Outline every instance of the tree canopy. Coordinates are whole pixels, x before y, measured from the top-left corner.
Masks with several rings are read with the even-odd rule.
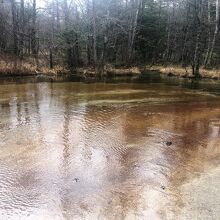
[[[7,55],[13,55],[21,60],[31,57],[35,60],[36,65],[49,65],[52,69],[54,65],[62,65],[71,68],[75,68],[81,66],[94,66],[101,69],[104,65],[108,64],[120,66],[161,63],[165,65],[172,64],[176,64],[192,67],[194,75],[198,75],[200,66],[211,67],[218,67],[220,58],[219,15],[219,0],[50,0],[46,1],[42,0],[1,0],[0,5],[0,53],[2,56]]]

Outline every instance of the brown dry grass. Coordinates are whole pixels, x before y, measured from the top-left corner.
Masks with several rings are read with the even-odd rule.
[[[48,67],[46,67],[43,61],[39,60],[39,67],[36,66],[34,62],[33,58],[25,58],[22,62],[18,59],[13,58],[15,57],[9,56],[0,56],[0,76],[3,75],[3,76],[12,75],[35,75],[40,74],[53,75],[64,74],[69,72],[64,68],[60,66],[54,66],[53,70]]]
[[[36,66],[33,58],[25,58],[22,62],[18,59],[12,56],[5,56],[1,55],[0,58],[0,76],[15,75],[38,75],[36,74],[55,75],[68,74],[71,72],[63,67],[59,66],[54,66],[54,68],[50,69],[44,59],[39,59],[39,67]],[[109,64],[107,64],[104,68],[103,76],[137,76],[141,74],[141,72],[148,71],[157,71],[163,74],[170,76],[185,77],[191,78],[193,77],[192,73],[192,69],[189,67],[184,68],[179,66],[169,66],[165,67],[161,65],[153,66],[146,66],[143,68],[134,67],[128,68],[116,68]],[[203,78],[220,79],[220,70],[216,69],[206,70],[208,69],[201,68],[200,73]],[[78,68],[76,71],[78,74],[86,77],[90,76],[92,77],[96,76],[96,72],[94,68]]]
[[[126,68],[114,68],[114,67],[110,65],[107,65],[104,67],[103,76],[136,76],[141,74],[141,72],[140,68],[136,67]],[[87,77],[93,77],[97,75],[95,69],[93,68],[78,68],[77,71],[78,74]]]
[[[192,70],[190,67],[182,68],[184,67],[176,66],[166,66],[168,67],[160,66],[155,66],[149,67],[151,66],[146,66],[145,70],[157,71],[163,74],[173,76],[182,77],[186,77],[191,78],[193,77]],[[202,68],[200,69],[200,73],[202,77],[202,78],[219,79],[220,79],[220,70],[218,69],[212,69],[210,70]]]

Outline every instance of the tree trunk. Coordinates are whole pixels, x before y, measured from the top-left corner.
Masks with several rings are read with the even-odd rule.
[[[24,0],[21,0],[21,9],[20,14],[21,20],[20,18],[21,22],[21,30],[20,45],[20,58],[21,62],[22,62],[24,54],[24,24],[25,26],[24,21]]]
[[[72,56],[72,49],[70,44],[69,33],[69,11],[68,4],[67,0],[64,0],[64,16],[65,14],[64,19],[65,30],[66,38],[65,36],[66,50],[66,60],[69,67],[71,68],[73,67]]]
[[[101,75],[103,74],[104,70],[104,68],[106,60],[106,52],[108,41],[109,24],[109,15],[110,13],[108,9],[107,14],[107,22],[106,26],[105,31],[103,42],[103,49],[101,58],[100,69]]]
[[[52,5],[52,27],[50,39],[49,46],[49,53],[50,67],[52,70],[53,66],[53,56],[54,42],[55,26],[55,4],[53,0]]]
[[[216,0],[216,15],[215,26],[215,30],[212,42],[210,53],[208,61],[209,66],[210,64],[213,56],[214,48],[216,43],[216,39],[219,31],[219,0]]]
[[[196,40],[196,44],[195,49],[193,62],[192,67],[192,71],[193,75],[197,78],[200,77],[199,68],[200,70],[201,60],[201,43],[202,27],[203,9],[203,0],[197,0],[197,6],[195,14],[196,23],[197,27],[196,26],[197,31]]]
[[[171,29],[171,15],[169,11],[169,2],[167,2],[167,7],[169,15],[168,14],[167,29],[167,37],[166,48],[164,58],[165,58],[165,62],[167,62],[169,58],[170,50],[170,45]]]
[[[12,18],[13,34],[13,52],[15,56],[14,65],[15,70],[17,67],[17,56],[19,55],[18,40],[18,26],[17,17],[16,8],[15,1],[13,0],[11,0],[11,6],[12,14]]]
[[[36,0],[33,0],[32,11],[32,23],[31,38],[31,45],[32,53],[34,57],[37,68],[39,66],[38,59],[38,54],[36,34]]]
[[[92,44],[91,29],[91,21],[90,23],[91,18],[90,7],[90,1],[88,0],[86,0],[86,13],[87,21],[86,19],[87,23],[87,33],[88,31],[87,38],[86,48],[87,52],[87,64],[89,67],[92,63]]]
[[[96,67],[97,63],[97,44],[96,40],[97,36],[96,23],[96,11],[95,4],[95,0],[92,0],[92,12],[93,28],[93,55],[94,67]]]
[[[128,63],[130,63],[132,59],[133,55],[134,43],[136,35],[137,26],[138,20],[139,11],[140,7],[140,2],[141,1],[137,0],[135,2],[135,5],[133,1],[132,2],[132,12],[133,10],[132,17],[132,22],[130,27],[130,31],[128,45]]]
[[[212,0],[208,0],[208,24],[209,28],[208,26],[209,31],[208,32],[208,46],[204,62],[204,65],[206,68],[207,64],[207,63],[209,59],[211,47],[211,3],[210,1]]]
[[[59,8],[59,4],[58,0],[56,0],[56,23],[58,33],[60,30],[60,17]]]
[[[50,50],[50,69],[53,69],[53,51],[51,47]]]
[[[13,51],[15,56],[19,55],[18,54],[18,34],[17,36],[18,32],[18,25],[17,20],[16,9],[15,0],[11,0],[12,17],[13,35]]]
[[[69,12],[67,0],[64,0],[64,18],[65,30],[68,30],[69,20]]]

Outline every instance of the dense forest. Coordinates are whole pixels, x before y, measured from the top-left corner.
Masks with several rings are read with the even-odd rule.
[[[62,66],[71,69],[88,66],[94,67],[98,71],[102,71],[105,65],[122,66],[141,65],[145,64],[180,65],[184,67],[190,67],[194,75],[199,75],[199,71],[200,67],[209,68],[218,68],[220,64],[219,9],[219,0],[44,0],[1,0],[0,5],[0,58],[6,62],[14,62],[16,66],[21,65],[28,60],[31,60],[35,66],[46,66],[52,68],[56,66]]]

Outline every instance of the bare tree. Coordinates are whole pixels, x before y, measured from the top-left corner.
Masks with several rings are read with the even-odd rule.
[[[209,56],[207,62],[209,65],[211,62],[211,60],[213,56],[214,48],[216,43],[216,39],[219,32],[219,0],[216,0],[216,14],[215,25],[215,29],[213,38],[210,51]]]
[[[96,42],[97,38],[97,34],[96,19],[96,9],[95,0],[92,0],[92,13],[93,29],[93,55],[94,65],[96,68],[97,62],[97,40]]]

